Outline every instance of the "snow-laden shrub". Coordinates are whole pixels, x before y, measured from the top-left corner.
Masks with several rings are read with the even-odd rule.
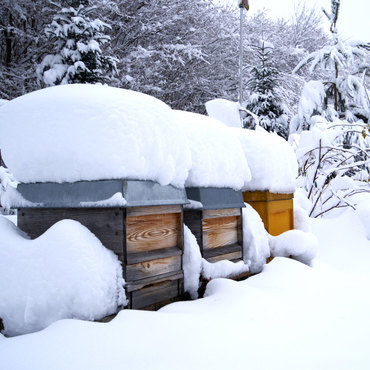
[[[299,166],[299,177],[297,183],[299,187],[303,188],[312,205],[309,211],[310,216],[316,217],[334,209],[350,206],[354,208],[355,204],[351,199],[356,194],[370,191],[369,177],[370,167],[369,138],[365,136],[362,146],[354,144],[347,146],[344,139],[350,129],[352,133],[354,124],[338,119],[331,123],[321,116],[313,116],[311,120],[310,130],[303,131],[295,138],[296,154]],[[362,135],[359,130],[356,135]],[[362,128],[362,122],[358,123]]]
[[[13,176],[7,168],[0,166],[0,213],[9,213],[9,208],[10,208],[8,203],[7,196],[7,190],[13,188],[13,189],[17,186],[17,182],[15,180]],[[10,211],[10,212],[14,212],[15,211]]]

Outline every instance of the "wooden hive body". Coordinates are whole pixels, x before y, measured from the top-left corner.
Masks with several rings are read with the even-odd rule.
[[[271,235],[276,236],[286,231],[294,229],[293,199],[294,194],[288,194],[272,193],[268,191],[257,191],[255,192],[244,192],[243,195],[244,201],[251,205],[259,214],[264,224],[265,228]]]
[[[176,198],[173,193],[166,201],[152,200],[145,200],[142,205],[122,207],[86,207],[82,208],[74,207],[52,207],[18,208],[18,224],[21,229],[29,234],[32,239],[39,236],[55,223],[64,219],[72,219],[78,221],[85,226],[99,238],[103,245],[114,252],[122,262],[123,276],[126,282],[125,288],[129,302],[128,308],[143,309],[156,309],[172,301],[179,299],[183,294],[183,272],[182,265],[183,243],[183,234],[182,203],[186,202],[185,196]],[[149,205],[147,204],[165,202],[179,204]],[[139,204],[140,202],[131,197],[131,204]],[[51,203],[45,202],[50,205],[58,205],[58,202]],[[74,200],[69,205],[77,204]],[[130,195],[127,191],[127,198],[130,199]]]
[[[230,189],[202,188],[193,189],[190,191],[187,189],[188,198],[200,202],[202,209],[184,209],[184,222],[196,237],[202,256],[210,262],[216,262],[222,260],[238,261],[243,258],[242,221],[241,207],[243,207],[242,194]]]

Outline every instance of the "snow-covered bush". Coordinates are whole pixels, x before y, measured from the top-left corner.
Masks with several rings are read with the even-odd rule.
[[[0,166],[0,213],[7,213],[9,212],[9,208],[6,199],[6,192],[9,187],[14,188],[17,186],[17,182],[15,180],[13,176],[8,169],[2,166]]]
[[[340,0],[332,0],[331,14],[323,10],[330,23],[330,30],[333,36],[331,44],[309,54],[296,66],[294,73],[308,66],[311,73],[319,69],[323,72],[325,80],[321,81],[310,81],[304,86],[299,104],[298,113],[291,121],[290,130],[292,134],[290,140],[296,148],[300,174],[300,186],[306,190],[307,196],[312,203],[309,216],[318,216],[336,208],[348,206],[354,207],[353,195],[365,191],[369,191],[370,157],[370,141],[368,135],[368,126],[370,107],[369,97],[365,85],[368,71],[368,67],[364,68],[369,57],[370,43],[362,42],[345,42],[339,39],[336,24],[338,19]]]
[[[61,221],[54,225],[46,232],[35,240],[30,240],[6,218],[0,216],[0,316],[5,328],[4,333],[9,336],[41,330],[56,320],[67,318],[76,318],[88,320],[94,320],[116,312],[118,307],[127,304],[123,287],[122,269],[120,263],[114,253],[105,248],[101,243],[91,232],[76,221],[68,220]]]
[[[333,122],[329,122],[321,116],[316,116],[311,119],[311,126],[310,130],[302,132],[295,143],[297,145],[296,152],[299,165],[299,176],[297,185],[303,188],[312,205],[309,211],[310,216],[316,217],[334,209],[356,205],[351,200],[352,196],[361,192],[370,192],[370,186],[369,182],[370,161],[369,138],[366,138],[367,147],[363,149],[355,144],[347,148],[343,142],[343,135],[347,134],[348,123],[337,119]],[[360,151],[362,157],[357,156]]]
[[[45,34],[54,42],[54,54],[46,55],[37,69],[38,76],[44,85],[51,86],[62,84],[79,83],[103,83],[110,80],[109,74],[116,71],[116,62],[119,61],[111,56],[104,55],[101,46],[110,41],[110,37],[103,33],[106,28],[111,27],[98,19],[91,20],[89,16],[95,8],[76,4],[77,7],[61,8],[59,13],[55,15],[51,23],[45,27]]]

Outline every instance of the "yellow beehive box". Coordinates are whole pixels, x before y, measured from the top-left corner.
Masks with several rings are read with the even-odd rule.
[[[276,236],[286,231],[294,229],[293,200],[294,194],[272,193],[268,191],[247,191],[243,193],[243,200],[249,204],[257,211],[261,218],[268,233],[274,236]]]

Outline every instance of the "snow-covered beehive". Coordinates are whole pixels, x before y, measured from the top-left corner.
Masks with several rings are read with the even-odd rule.
[[[184,222],[195,236],[200,247],[202,256],[212,263],[221,260],[229,260],[236,261],[242,259],[242,234],[241,209],[244,205],[240,189],[251,179],[248,165],[239,142],[229,129],[222,123],[212,118],[189,112],[174,111],[186,134],[192,157],[192,166],[186,181],[186,190],[190,204],[184,208]]]
[[[277,235],[294,228],[293,209],[293,198],[295,190],[295,182],[298,170],[296,158],[293,150],[289,144],[283,139],[275,134],[269,133],[263,130],[258,130],[238,129],[234,128],[232,129],[239,139],[251,170],[252,179],[243,188],[243,195],[244,201],[250,204],[260,215],[267,231],[272,235]]]
[[[152,97],[136,92],[96,85],[64,85],[34,92],[13,100],[0,109],[0,146],[3,150],[4,160],[20,184],[17,191],[9,189],[7,203],[18,209],[18,226],[33,237],[39,236],[57,221],[67,218],[76,220],[89,228],[102,242],[106,247],[114,251],[122,261],[130,308],[139,308],[160,305],[181,295],[183,290],[182,252],[183,248],[182,225],[182,204],[187,202],[183,187],[191,164],[190,153],[180,127],[175,124],[172,111],[167,105]]]

